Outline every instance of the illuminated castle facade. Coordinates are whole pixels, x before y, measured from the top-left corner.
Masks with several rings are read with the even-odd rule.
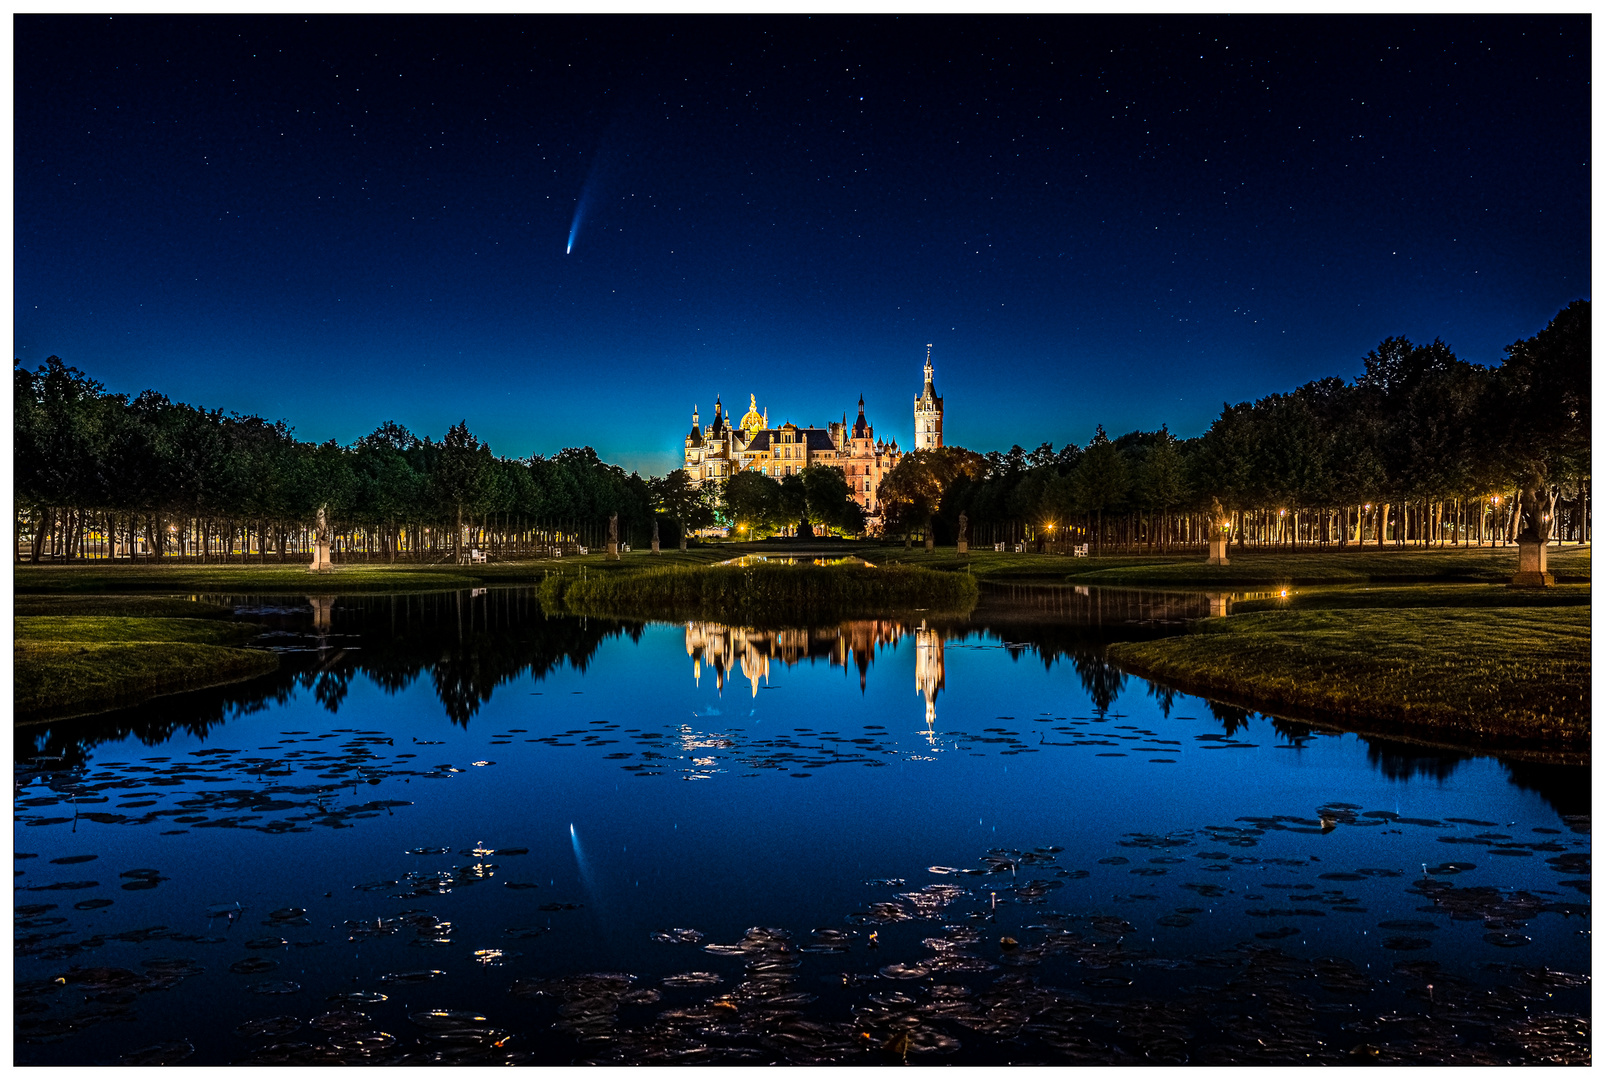
[[[841,467],[855,499],[872,521],[880,516],[879,484],[904,456],[896,440],[877,439],[866,418],[864,399],[859,397],[857,421],[849,427],[846,416],[823,427],[798,427],[790,422],[771,428],[767,409],[760,412],[752,394],[748,411],[737,424],[723,409],[722,399],[717,399],[711,424],[701,425],[698,409],[694,406],[692,428],[684,440],[684,467],[694,487],[709,481],[720,485],[740,470],[753,469],[776,478],[797,474],[811,464]],[[942,446],[943,400],[935,393],[928,345],[923,391],[915,400],[915,446],[918,450]]]

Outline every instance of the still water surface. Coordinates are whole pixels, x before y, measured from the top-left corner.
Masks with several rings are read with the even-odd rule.
[[[95,719],[18,731],[16,766],[16,1063],[659,1062],[1110,1063],[1586,1061],[1590,1003],[1588,771],[1410,748],[1249,714],[1132,679],[1100,659],[1109,639],[1167,632],[1210,609],[1210,597],[1088,590],[990,591],[968,621],[860,621],[821,631],[545,619],[530,592],[512,589],[402,597],[228,598],[285,655],[283,671],[250,685],[186,696]]]

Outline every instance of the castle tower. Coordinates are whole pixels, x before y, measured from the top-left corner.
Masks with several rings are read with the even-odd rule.
[[[916,451],[943,447],[942,425],[943,421],[943,399],[936,394],[933,382],[933,369],[930,356],[932,346],[928,344],[926,361],[924,367],[924,383],[922,391],[914,402],[915,438],[914,447]]]

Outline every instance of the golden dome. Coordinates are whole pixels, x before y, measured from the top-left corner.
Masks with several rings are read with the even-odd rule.
[[[762,430],[767,426],[765,418],[759,413],[756,407],[756,398],[754,394],[750,396],[751,403],[748,413],[743,416],[740,422],[740,427],[750,433],[755,433]]]

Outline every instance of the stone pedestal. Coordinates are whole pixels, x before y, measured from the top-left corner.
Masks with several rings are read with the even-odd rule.
[[[957,554],[964,555],[968,553],[968,543],[966,539],[959,539],[957,542]]]
[[[313,558],[309,566],[309,571],[318,572],[327,572],[333,570],[333,565],[330,559],[330,543],[326,540],[315,541]]]
[[[651,552],[654,556],[660,554],[660,546],[658,538],[654,537],[651,544]]]
[[[619,543],[615,541],[609,541],[607,548],[607,553],[609,558],[616,560],[620,558]]]
[[[1227,554],[1228,539],[1223,536],[1212,536],[1209,542],[1209,556],[1206,565],[1219,566],[1229,565]]]
[[[925,550],[929,553],[934,551],[934,537],[931,533],[927,532],[925,539]]]
[[[332,626],[332,609],[335,598],[331,596],[313,596],[308,598],[312,611],[315,630],[321,633],[329,631]]]
[[[1554,576],[1547,571],[1547,544],[1535,541],[1518,541],[1518,571],[1510,583],[1515,586],[1538,587],[1547,587],[1555,584]]]
[[[1230,614],[1230,594],[1224,593],[1205,593],[1209,608],[1209,615],[1213,617],[1223,617]]]

